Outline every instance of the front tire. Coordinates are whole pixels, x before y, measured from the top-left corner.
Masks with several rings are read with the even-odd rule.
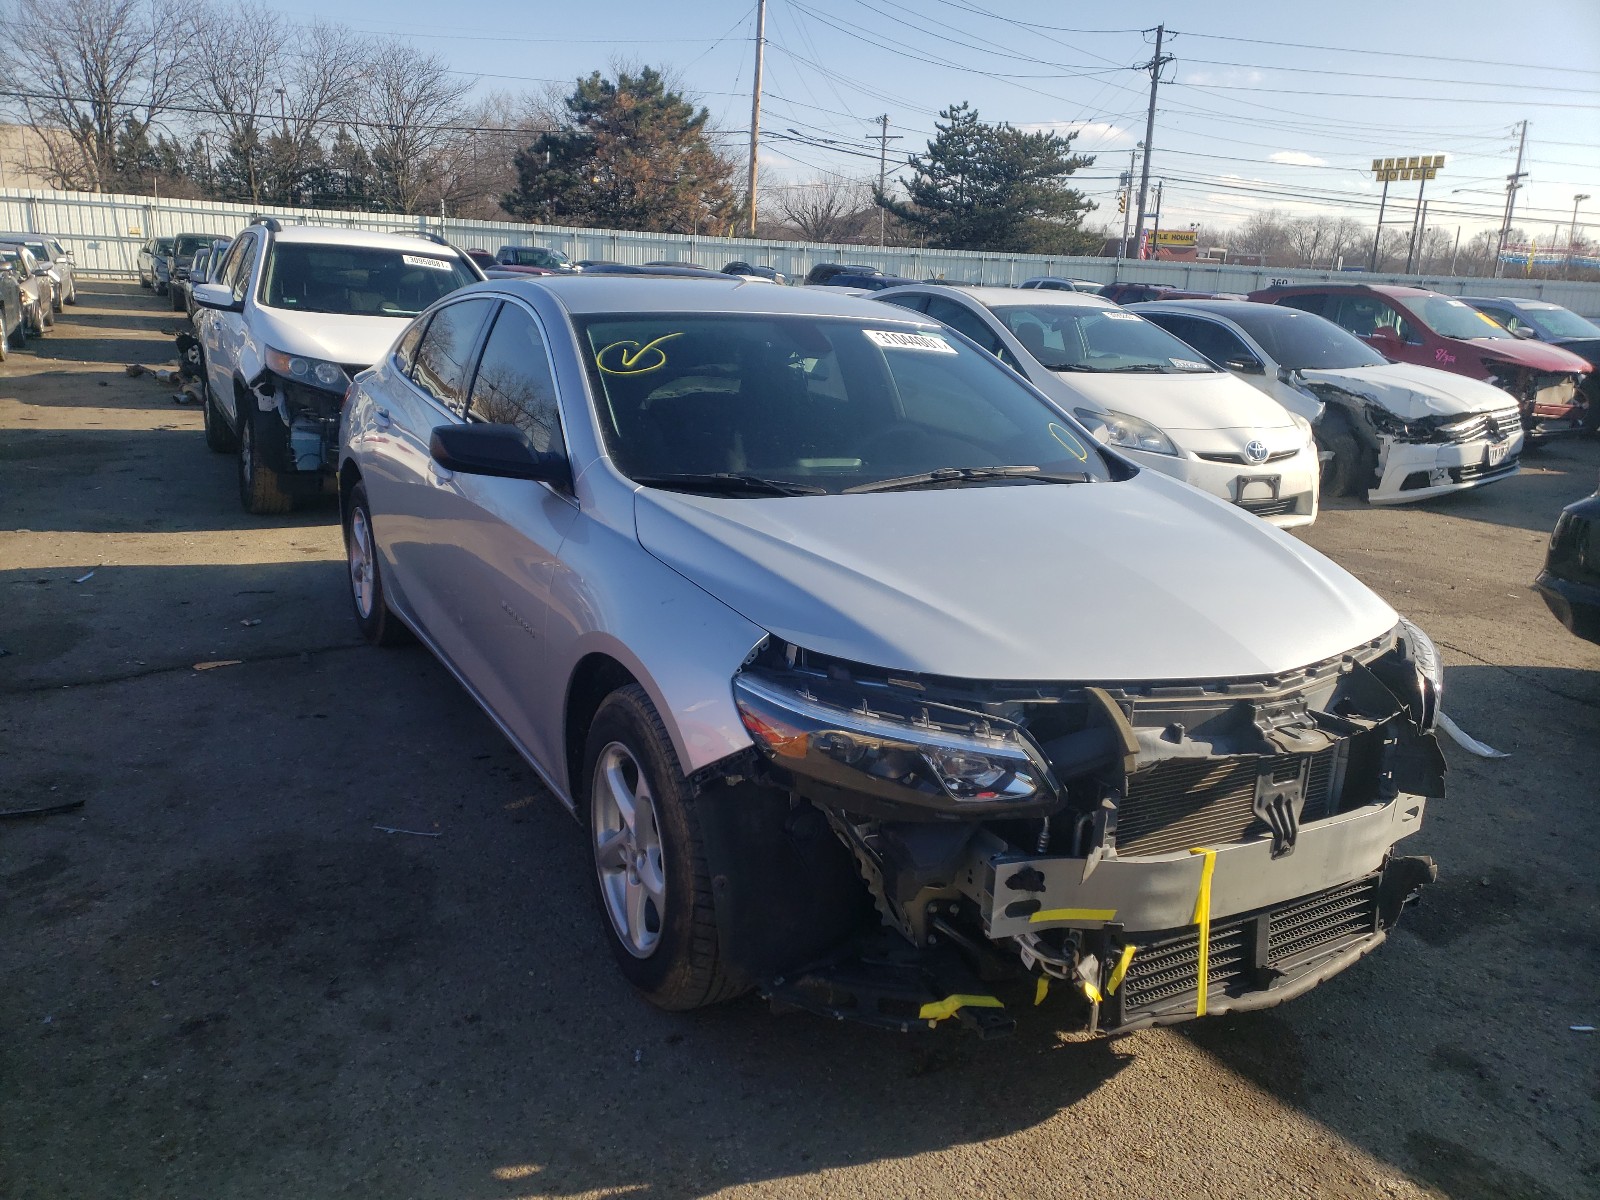
[[[293,496],[283,488],[280,474],[262,461],[256,422],[251,412],[241,403],[239,407],[238,453],[240,502],[247,512],[256,515],[271,515],[287,513],[293,508]]]
[[[600,707],[588,731],[584,759],[582,805],[586,814],[594,871],[592,877],[609,944],[620,971],[652,1004],[669,1011],[683,1011],[730,1000],[746,989],[730,977],[723,964],[712,891],[696,811],[661,718],[643,689],[634,683],[611,693]]]
[[[1315,428],[1315,439],[1319,450],[1332,452],[1332,458],[1321,464],[1320,490],[1322,495],[1336,497],[1365,492],[1359,481],[1363,456],[1360,445],[1344,413],[1330,409]]]
[[[75,280],[65,299],[65,303],[69,305],[77,305],[77,300]]]
[[[375,646],[392,646],[411,641],[411,634],[387,604],[368,500],[364,484],[357,482],[346,500],[343,529],[353,610],[364,640]]]

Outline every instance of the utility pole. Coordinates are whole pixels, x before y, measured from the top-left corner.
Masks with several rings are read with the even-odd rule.
[[[1565,266],[1563,274],[1563,279],[1569,279],[1572,267],[1576,241],[1576,229],[1579,203],[1592,198],[1589,194],[1575,194],[1572,221],[1570,225]]]
[[[1142,170],[1134,235],[1138,246],[1142,249],[1151,160],[1153,149],[1153,134],[1159,79],[1162,67],[1173,59],[1171,55],[1163,56],[1161,50],[1164,37],[1164,25],[1157,25],[1156,30],[1157,36],[1154,55],[1150,61],[1141,68],[1150,71],[1151,84],[1144,144],[1145,150]]]
[[[1122,176],[1120,196],[1123,220],[1122,234],[1117,256],[1119,260],[1128,256],[1128,245],[1130,208],[1128,201],[1133,181],[1138,150],[1144,143],[1137,143],[1135,147],[1130,149],[1130,165],[1128,171]]]
[[[765,34],[766,0],[757,0],[757,17],[755,63],[753,85],[748,178],[749,211],[748,216],[748,236],[755,237],[757,233],[757,165]]]
[[[1386,174],[1380,200],[1380,207],[1373,245],[1368,268],[1369,273],[1375,273],[1377,269],[1377,263],[1386,206],[1388,181]]]
[[[1414,215],[1405,273],[1409,275],[1413,272],[1414,261],[1420,267],[1420,243],[1426,232],[1426,223],[1427,203],[1423,198],[1426,181],[1425,177],[1419,185],[1417,208]]]
[[[1157,181],[1156,186],[1156,201],[1154,211],[1153,227],[1150,242],[1150,256],[1152,260],[1158,259],[1159,251],[1158,247],[1159,243],[1160,219],[1164,181]]]
[[[887,134],[890,118],[886,113],[876,119],[880,126],[880,168],[878,186],[879,206],[879,234],[878,243],[880,250],[885,246],[886,234],[886,209],[882,207],[881,200],[885,193],[886,183],[886,153],[888,140],[900,140],[900,135],[891,135]]]
[[[1504,218],[1496,250],[1493,277],[1498,278],[1503,274],[1502,256],[1510,236],[1516,191],[1521,187],[1521,179],[1527,174],[1522,169],[1528,121],[1524,119],[1521,123],[1515,170],[1507,179],[1507,197]]]

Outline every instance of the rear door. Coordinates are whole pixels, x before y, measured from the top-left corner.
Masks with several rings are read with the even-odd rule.
[[[393,361],[384,368],[382,387],[373,390],[376,431],[366,482],[372,503],[374,524],[384,563],[411,613],[442,652],[455,663],[460,649],[459,614],[450,607],[450,572],[458,568],[461,515],[446,485],[451,476],[430,459],[429,444],[434,427],[464,419],[471,371],[482,332],[499,301],[491,296],[475,296],[437,308],[424,326],[420,321],[402,338]]]

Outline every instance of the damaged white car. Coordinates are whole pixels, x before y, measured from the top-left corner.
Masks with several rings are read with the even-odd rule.
[[[1486,382],[1425,366],[1392,362],[1327,318],[1291,308],[1241,301],[1158,301],[1130,307],[1315,424],[1318,443],[1324,454],[1323,495],[1363,495],[1373,504],[1409,503],[1518,475],[1524,437],[1519,408],[1506,392]]]
[[[586,827],[601,923],[620,972],[656,1005],[687,1010],[756,989],[775,1004],[909,1031],[950,1023],[1001,1034],[1019,1007],[1052,1004],[1061,1021],[1109,1032],[1276,1004],[1299,995],[1378,947],[1434,866],[1396,851],[1443,789],[1443,762],[1433,734],[1443,680],[1428,638],[1337,565],[1242,510],[1112,452],[991,355],[923,315],[823,290],[713,280],[548,277],[477,284],[431,306],[354,386],[344,410],[338,474],[354,616],[371,642],[420,635]]]

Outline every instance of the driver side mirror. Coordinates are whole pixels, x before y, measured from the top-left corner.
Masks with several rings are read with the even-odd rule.
[[[1397,347],[1401,346],[1401,340],[1396,330],[1389,326],[1379,326],[1374,328],[1370,334],[1365,335],[1368,341],[1388,347]]]
[[[1223,361],[1222,365],[1225,369],[1242,374],[1257,375],[1265,375],[1265,367],[1262,361],[1252,356],[1236,356]]]
[[[570,492],[573,482],[570,463],[564,453],[536,451],[522,428],[508,423],[470,423],[438,426],[432,432],[429,448],[430,457],[442,468],[465,474],[539,481]]]
[[[1519,326],[1509,330],[1513,337],[1524,340],[1537,340],[1537,334],[1535,330],[1528,326]]]

